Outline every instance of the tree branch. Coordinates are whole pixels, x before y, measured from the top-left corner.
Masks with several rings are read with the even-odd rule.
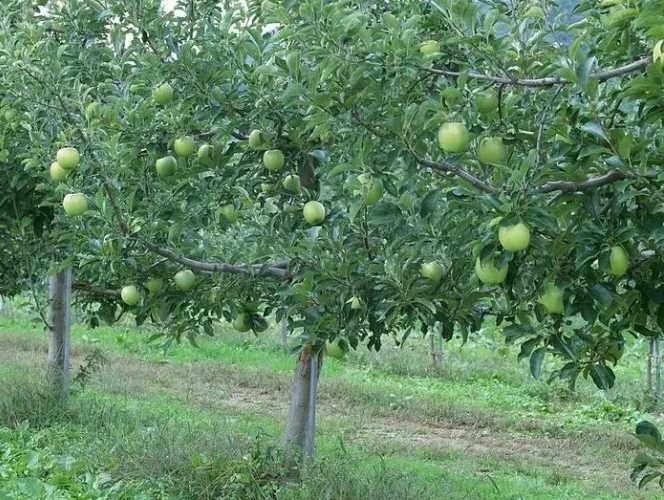
[[[94,295],[103,296],[111,298],[117,298],[121,296],[121,292],[118,290],[110,289],[93,285],[92,284],[80,281],[74,281],[72,284],[72,289],[80,292],[87,293]]]
[[[222,272],[255,275],[273,275],[284,279],[288,279],[292,278],[292,274],[287,268],[288,262],[283,262],[248,265],[238,264],[232,264],[217,262],[209,262],[192,259],[178,254],[166,248],[159,246],[147,241],[140,240],[142,244],[155,253],[171,261],[193,270],[211,273],[218,273]]]
[[[454,164],[444,161],[437,162],[424,158],[420,157],[411,150],[411,152],[418,163],[428,167],[438,173],[453,175],[461,178],[465,180],[481,191],[492,194],[496,194],[500,191],[493,186],[468,172]]]
[[[580,181],[551,181],[535,188],[531,192],[531,194],[543,194],[557,191],[566,192],[577,192],[584,191],[604,186],[623,179],[634,176],[618,170],[612,170],[605,174],[593,177]]]
[[[503,85],[510,85],[530,87],[543,87],[559,85],[567,85],[574,82],[561,77],[525,78],[511,78],[488,75],[472,71],[468,72],[453,71],[449,70],[428,67],[419,65],[418,69],[440,75],[458,77],[465,74],[472,79],[487,81]],[[596,79],[601,82],[630,73],[644,70],[647,65],[651,63],[651,57],[646,56],[631,63],[611,69],[591,74],[590,77]]]

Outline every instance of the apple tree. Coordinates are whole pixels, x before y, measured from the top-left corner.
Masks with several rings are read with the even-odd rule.
[[[315,0],[249,3],[181,2],[167,12],[158,1],[71,2],[50,2],[35,12],[14,1],[2,16],[16,27],[3,33],[0,61],[3,88],[30,116],[25,168],[14,176],[44,175],[60,147],[76,147],[81,161],[69,176],[49,185],[43,205],[54,212],[53,223],[72,250],[70,258],[88,286],[111,293],[89,295],[90,322],[112,321],[126,311],[157,324],[168,342],[212,332],[214,323],[224,318],[240,331],[264,331],[267,317],[285,319],[300,341],[286,433],[286,446],[312,454],[316,388],[325,350],[334,357],[356,348],[380,349],[386,334],[403,341],[440,323],[446,339],[476,331],[487,314],[496,315],[508,342],[518,342],[534,376],[540,376],[545,358],[555,360],[554,378],[590,377],[601,389],[611,387],[626,335],[658,336],[664,323],[662,178],[664,85],[662,1],[636,1],[634,9],[615,2],[578,2],[571,10],[545,0],[536,6],[500,1],[364,2]]]

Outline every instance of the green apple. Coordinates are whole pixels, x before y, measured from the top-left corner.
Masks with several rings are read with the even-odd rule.
[[[177,161],[175,157],[171,156],[167,156],[157,160],[155,164],[156,169],[157,173],[160,177],[167,177],[172,175],[175,173],[177,165]]]
[[[251,327],[249,315],[246,313],[240,313],[232,320],[232,325],[234,329],[240,332],[245,332],[249,331]]]
[[[177,138],[174,142],[174,150],[177,156],[188,157],[194,154],[195,150],[195,143],[193,137],[189,136],[182,136],[184,137]]]
[[[326,211],[324,206],[320,202],[316,201],[309,201],[304,205],[303,210],[303,215],[306,222],[312,225],[317,225],[322,223],[325,219],[326,215]]]
[[[362,192],[365,203],[369,206],[376,204],[382,197],[384,192],[383,184],[381,180],[377,178],[370,178],[363,183]]]
[[[300,192],[301,188],[301,183],[299,175],[289,175],[284,178],[282,184],[283,188],[287,191],[297,193],[295,192]]]
[[[361,300],[358,296],[353,296],[350,301],[351,309],[352,310],[358,310],[362,308]]]
[[[265,151],[263,157],[263,161],[264,165],[268,170],[273,171],[277,171],[281,169],[284,165],[285,161],[284,155],[281,150],[276,149]]]
[[[628,270],[630,266],[629,256],[624,249],[620,246],[612,246],[610,252],[609,261],[611,274],[617,277],[622,277]]]
[[[545,288],[543,293],[539,297],[538,301],[544,308],[547,313],[552,314],[563,314],[564,311],[563,290],[553,284],[548,284]]]
[[[7,108],[4,113],[4,117],[5,121],[9,122],[13,122],[17,114],[15,110],[11,108]]]
[[[438,140],[440,148],[446,152],[457,153],[465,151],[470,141],[470,135],[465,125],[460,122],[446,122],[440,128],[438,134]]]
[[[263,143],[263,135],[261,131],[257,129],[253,129],[250,133],[248,137],[248,144],[250,148],[256,149],[260,147]]]
[[[132,306],[137,305],[140,299],[140,293],[135,285],[124,286],[121,290],[121,298],[127,305]]]
[[[63,208],[67,215],[72,216],[78,216],[84,214],[88,209],[88,203],[86,198],[84,194],[80,193],[75,193],[71,194],[68,194],[64,197],[63,202]]]
[[[486,137],[481,140],[478,149],[478,157],[480,161],[485,164],[501,164],[504,162],[506,155],[506,150],[501,137]]]
[[[56,161],[63,169],[69,170],[73,169],[77,167],[80,161],[80,157],[79,153],[75,148],[71,147],[65,147],[58,150],[56,154]]]
[[[504,249],[511,252],[517,252],[525,249],[529,246],[531,234],[527,225],[521,222],[514,225],[508,226],[501,226],[498,231],[498,237],[501,244]]]
[[[150,277],[144,284],[145,288],[148,290],[151,295],[155,295],[159,293],[163,286],[163,279],[155,277]]]
[[[174,95],[174,91],[170,84],[165,83],[160,85],[153,90],[153,97],[155,101],[159,105],[163,105],[167,104],[173,100]]]
[[[543,19],[545,16],[543,9],[540,6],[535,5],[528,7],[528,8],[524,13],[524,17],[528,18],[539,19]]]
[[[507,276],[508,268],[507,264],[500,268],[496,267],[493,261],[486,260],[482,262],[478,256],[475,265],[475,270],[476,274],[482,283],[489,284],[498,284],[503,282]]]
[[[212,147],[208,144],[202,144],[199,148],[197,154],[197,158],[200,162],[204,163],[208,163],[210,161],[212,152]]]
[[[481,114],[486,115],[492,113],[497,110],[498,106],[498,97],[496,93],[492,91],[484,91],[486,92],[481,92],[475,95],[474,102],[475,107],[477,111]]]
[[[194,273],[189,269],[185,269],[177,272],[174,278],[175,284],[177,288],[183,291],[187,291],[193,288],[196,281],[196,277]]]
[[[220,210],[221,214],[224,218],[228,222],[232,224],[238,221],[238,214],[236,209],[233,204],[226,204]]]
[[[441,265],[437,262],[433,261],[434,262],[423,263],[420,268],[420,274],[424,277],[430,280],[435,283],[440,282],[443,274],[443,269]]]
[[[407,211],[411,209],[412,208],[413,200],[413,196],[410,192],[406,191],[401,194],[401,195],[399,199],[399,205],[403,210]]]
[[[440,45],[438,41],[434,40],[426,40],[421,43],[419,49],[421,54],[425,56],[430,56],[428,55],[436,54],[440,52]]]
[[[56,182],[60,182],[64,180],[68,175],[69,171],[61,167],[58,162],[53,162],[49,169],[50,178]]]
[[[338,341],[332,341],[334,342],[327,341],[325,347],[325,351],[326,355],[339,360],[343,359],[345,355],[345,351],[344,350]]]

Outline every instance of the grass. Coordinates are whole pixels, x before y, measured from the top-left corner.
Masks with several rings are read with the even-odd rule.
[[[45,453],[68,454],[85,463],[94,474],[107,474],[128,499],[138,492],[153,498],[317,498],[657,498],[657,489],[640,492],[628,481],[629,462],[637,447],[629,434],[641,416],[658,421],[641,387],[640,344],[631,345],[624,364],[618,370],[618,386],[607,396],[584,382],[574,394],[562,385],[531,380],[524,365],[515,365],[513,351],[502,346],[494,330],[462,348],[450,344],[441,369],[432,370],[422,346],[415,342],[407,349],[388,348],[380,354],[356,353],[344,362],[326,360],[320,392],[318,459],[302,479],[281,468],[278,450],[294,358],[280,344],[276,332],[255,338],[221,329],[217,337],[202,340],[198,349],[185,344],[165,351],[146,343],[149,331],[126,327],[100,328],[92,331],[76,324],[73,333],[74,356],[77,363],[95,349],[103,349],[110,361],[93,379],[85,391],[75,396],[64,413],[48,415],[44,401],[25,388],[12,393],[6,386],[0,390],[5,406],[0,405],[0,425],[11,426],[13,433],[44,434],[53,445],[39,445]],[[0,317],[0,368],[1,380],[22,380],[43,357],[45,338],[37,325],[18,314]],[[67,436],[61,447],[57,436]],[[75,454],[66,448],[75,442]],[[27,386],[40,387],[34,379]]]

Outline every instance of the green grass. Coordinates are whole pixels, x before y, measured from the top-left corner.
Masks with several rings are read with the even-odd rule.
[[[282,430],[288,385],[295,361],[273,333],[255,337],[233,333],[221,327],[218,337],[202,339],[198,348],[184,344],[165,351],[145,342],[150,331],[126,327],[87,329],[77,324],[73,332],[76,360],[100,347],[111,361],[74,400],[75,414],[60,415],[46,424],[33,413],[29,419],[33,428],[21,432],[67,434],[69,443],[76,443],[76,459],[83,460],[89,454],[99,457],[93,471],[103,471],[129,491],[186,498],[197,488],[238,488],[232,495],[260,495],[264,488],[281,498],[656,498],[655,488],[642,495],[627,479],[630,456],[637,450],[629,433],[650,407],[641,387],[640,344],[632,345],[618,374],[618,386],[607,396],[583,382],[575,394],[562,385],[531,380],[524,365],[515,365],[513,351],[502,346],[494,330],[463,348],[451,345],[440,369],[431,370],[421,340],[406,349],[387,348],[382,354],[355,353],[345,361],[326,360],[321,384],[318,459],[305,478],[296,480],[280,469],[276,452]],[[11,349],[0,355],[0,378],[18,381],[41,358],[45,339],[40,328],[20,315],[0,318],[0,340]],[[217,480],[191,468],[192,457],[210,455],[207,445],[224,442],[224,452],[215,448]],[[158,443],[177,443],[182,452],[174,455],[168,468],[158,467],[159,459],[152,450]],[[120,449],[129,457],[143,457],[129,474],[111,458]],[[26,409],[39,405],[22,392]],[[245,478],[254,486],[236,483],[235,477]],[[156,429],[146,443],[146,427]],[[64,451],[54,445],[47,453]],[[243,469],[249,459],[252,473]],[[103,439],[96,430],[106,428]],[[191,477],[190,485],[180,477]]]

